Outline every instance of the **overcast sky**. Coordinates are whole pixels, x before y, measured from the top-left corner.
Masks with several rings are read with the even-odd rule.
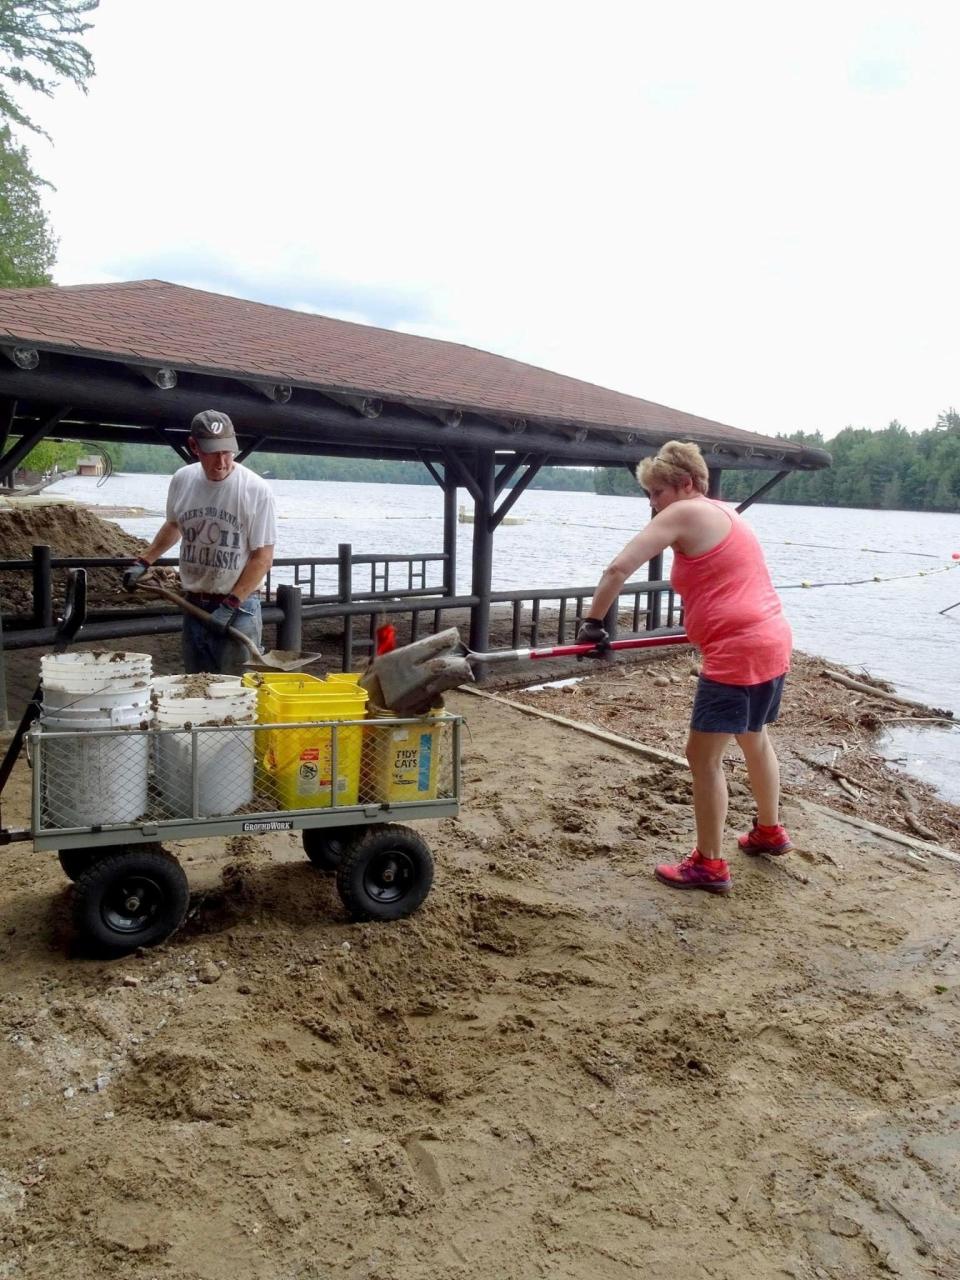
[[[938,413],[959,402],[958,105],[960,6],[955,0],[853,0],[578,3],[271,0],[102,0],[88,43],[98,66],[87,97],[65,86],[52,102],[20,96],[56,144],[29,140],[35,166],[57,186],[46,202],[61,246],[54,280],[62,284],[151,277],[471,344],[750,430],[821,430],[828,439],[847,424],[879,429],[895,418],[915,431],[934,426]]]

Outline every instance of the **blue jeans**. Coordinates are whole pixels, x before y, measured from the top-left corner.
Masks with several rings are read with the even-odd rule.
[[[188,674],[203,672],[242,675],[246,669],[244,665],[251,656],[245,645],[227,636],[219,634],[192,617],[185,615],[182,636],[184,671]],[[243,601],[232,626],[249,637],[259,649],[262,638],[262,624],[260,598],[255,594]],[[207,611],[212,613],[217,606],[212,604]]]

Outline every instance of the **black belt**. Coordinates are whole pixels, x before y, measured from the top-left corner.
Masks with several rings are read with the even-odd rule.
[[[216,607],[223,603],[231,593],[222,594],[210,593],[201,593],[186,591],[184,594],[184,598],[191,603],[204,607],[212,606]],[[259,592],[255,592],[244,599],[251,599],[259,597]]]

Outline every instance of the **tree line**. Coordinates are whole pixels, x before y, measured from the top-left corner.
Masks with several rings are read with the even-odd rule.
[[[951,408],[939,416],[935,427],[915,434],[894,420],[882,432],[848,426],[827,442],[820,432],[781,434],[776,438],[828,451],[833,457],[833,466],[816,471],[792,472],[761,500],[772,503],[954,513],[960,511],[960,413]],[[642,490],[626,468],[600,468],[595,473],[596,493],[643,496]],[[732,501],[741,501],[757,489],[767,473],[755,471],[723,471],[722,496]]]
[[[268,478],[433,485],[435,481],[422,463],[417,462],[275,453],[256,451],[245,462],[251,469]],[[183,462],[168,446],[149,444],[110,444],[101,448],[110,455],[114,471],[171,475]],[[530,487],[549,489],[594,491],[593,469],[552,467],[541,468]],[[62,469],[71,468],[78,454],[92,451],[92,445],[56,445],[44,443],[29,455],[24,463],[24,470],[43,472],[50,469],[56,461]]]
[[[820,432],[781,434],[777,438],[829,451],[833,458],[832,467],[812,472],[792,472],[762,500],[774,503],[960,513],[960,413],[952,409],[940,415],[935,429],[913,434],[896,421],[880,432],[848,427],[826,442]],[[433,479],[422,463],[256,452],[246,460],[251,468],[268,478],[432,485]],[[24,471],[39,474],[53,470],[72,471],[78,455],[94,452],[108,453],[114,471],[171,475],[183,462],[166,446],[149,444],[105,445],[44,441],[23,462]],[[543,467],[530,486],[539,489],[592,491],[600,495],[644,496],[629,468],[586,468]],[[723,497],[738,502],[756,490],[768,472],[733,470],[723,472]]]

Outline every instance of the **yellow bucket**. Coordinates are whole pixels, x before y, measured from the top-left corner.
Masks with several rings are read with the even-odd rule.
[[[363,673],[331,672],[325,678],[324,683],[328,684],[347,685],[354,686],[358,685]]]
[[[245,672],[241,679],[242,686],[257,688],[257,719],[259,723],[271,723],[270,717],[265,714],[266,698],[271,689],[292,686],[299,692],[303,692],[304,686],[322,689],[324,683],[321,678],[298,672],[281,672],[277,671],[263,672]],[[254,750],[259,765],[267,748],[266,732],[258,729],[254,735]]]
[[[362,794],[364,802],[395,803],[436,799],[442,725],[422,723],[408,725],[376,725],[377,719],[396,718],[395,713],[376,711],[365,728],[362,771]],[[436,708],[429,713],[431,717],[443,715],[443,708]]]
[[[265,776],[276,793],[279,809],[293,809],[356,804],[358,799],[363,731],[363,725],[353,725],[336,730],[337,757],[336,778],[332,778],[334,729],[327,723],[309,723],[316,722],[363,720],[368,694],[359,688],[333,685],[325,688],[323,682],[316,681],[298,688],[291,683],[270,687],[264,699],[262,723],[296,725],[298,727],[265,729],[266,744],[262,764]]]

